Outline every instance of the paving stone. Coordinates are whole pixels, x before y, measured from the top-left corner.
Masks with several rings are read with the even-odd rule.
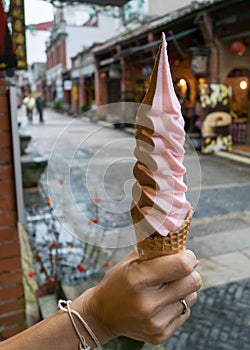
[[[192,311],[190,319],[164,344],[164,349],[169,350],[176,349],[187,350],[249,350],[250,328],[250,316],[249,312],[250,306],[250,279],[244,279],[244,280],[207,289],[200,292],[197,303],[192,307]]]
[[[203,289],[222,284],[229,283],[250,277],[249,260],[249,256],[245,254],[245,250],[237,251],[228,253],[215,256],[205,259],[200,259],[200,264],[198,270],[202,277],[203,281]]]
[[[220,216],[215,219],[217,220],[214,220],[214,218],[210,220],[199,220],[194,218],[192,222],[191,228],[189,234],[189,238],[203,237],[212,233],[222,232],[227,231],[237,230],[246,228],[250,224],[245,221],[245,217],[243,216],[242,218],[234,217],[230,218],[227,214],[225,218],[225,216]]]
[[[201,237],[199,236],[192,236],[188,237],[188,243],[187,241],[188,246],[192,249],[198,254],[199,258],[201,258],[218,255],[219,254],[224,254],[231,251],[240,250],[250,247],[249,225],[245,225],[245,227],[237,230],[228,230],[221,232],[214,232],[212,229],[209,235],[209,233]]]

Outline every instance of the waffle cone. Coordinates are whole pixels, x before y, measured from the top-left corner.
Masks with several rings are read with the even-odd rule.
[[[163,236],[156,232],[152,235],[148,235],[146,231],[142,232],[139,228],[135,226],[135,230],[138,242],[137,247],[140,260],[148,260],[165,255],[170,255],[178,253],[186,249],[186,240],[190,227],[193,213],[193,209],[191,207],[186,218],[183,222],[181,226],[175,231],[169,232],[167,236]]]

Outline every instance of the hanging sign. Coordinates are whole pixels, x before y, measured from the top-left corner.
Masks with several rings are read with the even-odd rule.
[[[17,63],[17,69],[23,70],[27,70],[26,44],[25,30],[24,9],[24,0],[13,0],[11,1],[10,12],[12,27],[12,31],[13,39],[16,49]]]
[[[0,70],[7,70],[7,69],[16,67],[17,62],[16,61],[16,57],[14,48],[10,31],[7,24],[7,15],[4,10],[2,0],[0,0]]]
[[[192,52],[191,65],[192,73],[197,76],[201,76],[203,77],[208,75],[208,67],[210,51],[208,48],[198,48],[194,47],[189,50]]]
[[[72,81],[70,80],[64,80],[64,90],[70,91],[71,89],[72,91]]]

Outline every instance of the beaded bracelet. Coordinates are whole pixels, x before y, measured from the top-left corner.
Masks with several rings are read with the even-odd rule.
[[[66,300],[68,301],[62,300],[58,300],[58,305],[59,309],[68,313],[74,329],[80,340],[79,349],[82,350],[91,350],[91,348],[88,344],[85,338],[80,332],[74,320],[73,315],[77,316],[77,317],[81,322],[97,346],[97,349],[102,349],[101,345],[99,341],[91,329],[86,322],[81,316],[78,312],[70,308],[70,304],[73,302],[70,300]],[[67,306],[65,308],[63,304]]]

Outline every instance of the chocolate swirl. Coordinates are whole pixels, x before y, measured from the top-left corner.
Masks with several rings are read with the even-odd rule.
[[[190,207],[185,195],[187,188],[183,181],[183,176],[186,170],[183,165],[185,136],[184,127],[184,121],[181,112],[181,107],[174,91],[167,55],[165,36],[163,36],[153,72],[152,71],[150,86],[148,91],[137,114],[136,136],[136,147],[134,153],[137,161],[134,167],[134,175],[137,180],[133,187],[132,193],[133,199],[131,209],[131,213],[134,225],[139,225],[140,229],[151,234],[157,232],[163,236],[167,235],[169,231],[173,231],[177,229],[186,217]]]

